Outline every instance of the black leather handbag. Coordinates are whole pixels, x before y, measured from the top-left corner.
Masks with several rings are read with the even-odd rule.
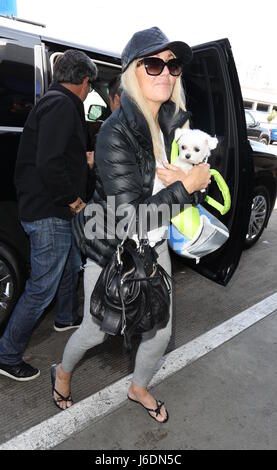
[[[141,240],[138,247],[134,240],[127,239],[120,245],[108,264],[104,267],[98,279],[91,297],[90,311],[95,320],[101,325],[101,330],[111,335],[124,335],[124,345],[127,350],[131,350],[131,339],[134,334],[140,334],[156,327],[160,328],[165,327],[169,319],[170,298],[171,288],[170,277],[163,268],[157,262],[158,256],[154,248],[150,246],[148,240]]]

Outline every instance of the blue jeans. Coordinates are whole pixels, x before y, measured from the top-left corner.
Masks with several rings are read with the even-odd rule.
[[[11,365],[19,364],[23,359],[23,354],[32,333],[34,327],[46,308],[51,302],[57,292],[57,310],[56,321],[65,324],[74,322],[77,317],[76,305],[78,274],[81,262],[76,246],[72,244],[71,222],[57,218],[50,218],[31,222],[22,222],[23,228],[30,238],[31,254],[31,272],[24,291],[15,307],[4,334],[0,340],[0,363]]]
[[[78,294],[77,290],[78,286],[79,274],[82,263],[80,252],[74,241],[74,237],[72,235],[72,243],[62,276],[58,288],[56,295],[56,310],[55,321],[60,324],[67,325],[76,321],[78,316]]]

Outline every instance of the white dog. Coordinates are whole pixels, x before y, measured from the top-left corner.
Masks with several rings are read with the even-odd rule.
[[[208,134],[200,130],[196,129],[195,130],[178,128],[175,132],[175,139],[178,144],[179,150],[179,154],[177,159],[174,163],[174,165],[180,168],[187,174],[191,170],[193,166],[203,162],[206,163],[208,158],[210,155],[212,150],[216,148],[218,144],[218,141],[216,137],[212,137]]]

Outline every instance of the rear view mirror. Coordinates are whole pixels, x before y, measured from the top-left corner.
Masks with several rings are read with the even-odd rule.
[[[102,106],[97,104],[98,105],[92,105],[89,107],[88,116],[88,120],[96,122],[102,115],[104,109],[106,109]]]

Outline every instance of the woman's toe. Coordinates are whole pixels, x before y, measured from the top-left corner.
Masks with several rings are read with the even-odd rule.
[[[158,414],[155,412],[150,412],[152,417],[154,417],[157,421],[162,422],[166,421],[167,419],[167,411],[164,405],[162,405],[162,406],[159,413]]]

